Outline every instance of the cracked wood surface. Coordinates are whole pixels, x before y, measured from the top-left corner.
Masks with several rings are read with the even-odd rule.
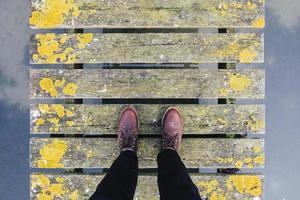
[[[264,70],[259,69],[227,70],[201,69],[107,69],[63,70],[60,69],[38,70],[32,69],[31,74],[30,97],[33,98],[140,98],[233,98],[241,98],[264,99],[265,77]]]
[[[264,105],[155,105],[138,105],[131,105],[138,111],[140,124],[139,129],[139,134],[160,134],[161,128],[161,121],[163,114],[168,107],[173,106],[177,107],[181,111],[184,122],[184,129],[186,134],[264,134],[265,128],[265,109]],[[33,134],[45,133],[68,134],[115,134],[118,126],[119,115],[126,105],[84,105],[52,104],[32,104],[30,108],[30,129]]]
[[[226,175],[204,174],[190,174],[194,184],[198,187],[200,194],[203,199],[210,199],[216,196],[220,199],[243,200],[263,199],[264,187],[264,176],[257,174]],[[87,200],[93,193],[95,191],[98,184],[103,178],[104,174],[96,175],[61,174],[51,174],[33,173],[30,177],[30,200],[40,200],[43,195],[49,196],[58,200],[70,200],[68,199],[76,200],[78,199],[83,200]],[[156,174],[150,174],[148,175],[139,175],[137,187],[134,200],[159,200],[159,192],[158,190]],[[57,191],[53,190],[54,186],[59,187],[60,189],[58,194]]]
[[[52,0],[31,0],[31,11],[30,24],[31,28],[187,28],[216,27],[239,28],[237,27],[263,28],[265,24],[264,17],[264,0],[254,0],[250,1],[246,0],[182,0],[177,1],[167,0],[141,0],[137,1],[133,0],[74,0],[70,1]],[[56,15],[50,15],[51,13]]]
[[[33,138],[30,140],[31,146],[30,166],[34,168],[109,168],[113,161],[119,154],[118,142],[116,138],[64,138],[60,139],[46,138]],[[188,168],[262,168],[264,165],[264,139],[225,139],[215,138],[211,139],[197,138],[184,138],[179,153],[183,161]],[[160,139],[156,138],[140,138],[138,141],[138,148],[139,166],[142,168],[157,168],[156,157],[160,150]]]
[[[50,33],[46,34],[40,34],[32,35],[30,41],[30,60],[31,64],[51,64],[62,63],[66,64],[79,63],[234,63],[238,62],[243,63],[262,63],[264,60],[264,38],[263,34],[249,33],[231,33],[225,34],[203,33],[139,33],[121,34],[117,33],[111,34],[90,33],[78,34],[59,34]]]

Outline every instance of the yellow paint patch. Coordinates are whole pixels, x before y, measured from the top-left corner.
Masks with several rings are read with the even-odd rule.
[[[45,91],[51,95],[53,97],[57,97],[57,92],[54,86],[53,81],[49,78],[42,78],[44,79],[40,80],[39,85],[41,89],[41,90]]]
[[[36,126],[38,126],[43,125],[45,121],[43,120],[45,119],[40,118],[38,120],[37,118],[36,124],[35,122]]]
[[[231,74],[229,78],[229,82],[230,88],[234,90],[239,92],[243,91],[248,87],[249,87],[252,81],[247,76],[239,74]]]
[[[29,21],[30,25],[32,25],[41,28],[51,28],[56,27],[63,24],[65,20],[66,17],[72,17],[72,14],[74,17],[78,17],[80,13],[78,6],[74,3],[74,0],[43,0],[39,6],[38,4],[38,9],[32,12],[32,14]]]
[[[55,104],[51,106],[56,113],[59,118],[62,118],[65,114],[64,110],[64,106],[63,105]]]
[[[254,162],[260,165],[263,165],[264,163],[264,155],[262,155],[255,157],[253,160]]]
[[[244,194],[248,194],[257,197],[261,195],[262,193],[262,184],[260,178],[257,176],[245,175],[241,176],[237,175],[231,175],[226,182],[226,187],[227,185],[228,189],[232,188],[234,185],[234,187],[239,193]]]
[[[253,21],[252,26],[256,28],[264,28],[265,26],[265,19],[263,18],[258,18],[260,19],[255,19],[257,20]]]
[[[41,110],[41,113],[45,114],[49,112],[50,110],[50,108],[48,104],[40,104],[38,105],[40,112]]]
[[[52,143],[45,145],[39,152],[41,157],[40,158],[37,162],[37,166],[40,168],[61,168],[65,166],[60,162],[60,161],[64,155],[68,147],[68,146],[67,142],[58,139],[54,139]],[[55,188],[58,189],[60,188]]]
[[[85,34],[78,34],[77,37],[78,43],[78,47],[81,49],[85,48],[87,44],[89,44],[93,39],[93,35],[92,33],[89,33]]]
[[[63,93],[66,95],[74,96],[75,95],[78,88],[78,86],[74,83],[69,83],[69,85],[68,83],[64,89],[63,88]]]
[[[239,55],[240,62],[245,63],[250,63],[254,61],[257,56],[257,52],[253,51],[254,50],[245,49],[241,51]]]

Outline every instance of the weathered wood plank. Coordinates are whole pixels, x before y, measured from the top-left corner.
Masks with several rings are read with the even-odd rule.
[[[220,27],[241,27],[264,28],[264,0],[254,0],[250,1],[246,0],[181,0],[177,1],[167,0],[141,0],[137,1],[131,0],[115,0],[111,1],[97,0],[73,0],[69,1],[57,0],[31,0],[31,13],[30,22],[31,28],[93,28],[97,27],[104,28],[177,28]]]
[[[224,175],[204,174],[200,175],[196,174],[191,174],[191,178],[198,187],[200,194],[203,199],[207,199],[242,200],[264,199],[264,176],[255,174],[253,175],[246,174],[236,175]],[[84,200],[89,198],[97,188],[98,183],[102,180],[104,175],[81,175],[59,174],[42,174],[36,173],[31,175],[30,198],[32,200],[39,200],[44,199],[41,197],[50,197],[47,199],[72,200],[78,200],[76,199]],[[158,200],[159,198],[156,176],[154,175],[139,175],[138,183],[134,200]],[[59,188],[61,190],[55,190],[55,188]]]
[[[96,33],[74,34],[59,34],[50,33],[46,34],[37,34],[31,36],[30,49],[31,64],[82,63],[204,63],[229,62],[233,63],[237,62],[244,63],[262,63],[264,60],[264,49],[263,45],[264,41],[263,35],[251,33],[247,34],[243,33],[214,34],[194,33],[156,33],[122,34],[102,34]]]
[[[31,167],[36,168],[108,168],[119,153],[117,142],[116,138],[66,138],[62,139],[44,138],[31,138]],[[183,160],[187,167],[196,168],[260,168],[264,166],[264,141],[261,139],[221,139],[185,138],[181,146],[180,153]],[[156,157],[160,149],[160,139],[152,138],[144,138],[138,140],[138,146],[139,166],[142,168],[152,168],[156,167]]]
[[[200,69],[129,69],[89,69],[87,70],[31,70],[31,87],[30,94],[31,98],[101,98],[243,98],[264,99],[264,70],[253,69],[245,70],[222,70]]]
[[[140,125],[139,130],[140,134],[159,134],[161,130],[161,121],[164,111],[171,106],[176,106],[182,113],[185,125],[185,134],[264,134],[265,124],[265,107],[262,105],[148,105],[142,105],[138,104],[133,106],[138,110]],[[32,104],[30,111],[31,115],[30,124],[30,129],[32,134],[45,133],[76,134],[115,134],[118,126],[119,115],[121,111],[126,105],[78,105],[56,104]]]

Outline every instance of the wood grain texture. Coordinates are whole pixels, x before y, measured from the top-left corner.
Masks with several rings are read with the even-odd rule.
[[[30,41],[30,56],[32,64],[53,64],[62,63],[66,64],[79,63],[216,63],[221,62],[234,63],[238,62],[243,63],[262,63],[264,60],[264,38],[262,34],[248,33],[232,33],[224,34],[202,33],[155,33],[107,34],[94,33],[74,34],[59,34],[50,33],[46,34],[40,34],[32,35]]]
[[[200,69],[106,69],[97,70],[93,69],[85,70],[31,70],[31,85],[30,94],[31,98],[125,98],[245,98],[264,99],[265,79],[264,70],[253,69],[241,70],[222,70]]]
[[[30,159],[31,167],[36,168],[109,168],[113,161],[119,155],[119,149],[117,143],[117,139],[113,138],[64,138],[60,139],[46,138],[31,138],[31,155]],[[260,139],[223,139],[215,138],[211,139],[195,138],[184,138],[181,148],[179,152],[185,165],[190,168],[260,168],[264,166],[264,140]],[[157,167],[156,160],[157,155],[160,149],[160,139],[154,138],[140,138],[138,141],[138,148],[139,166],[142,168],[153,168]]]
[[[264,176],[256,174],[251,175],[247,174],[235,175],[227,175],[201,174],[203,175],[195,174],[191,174],[191,177],[194,183],[198,187],[201,197],[204,199],[211,199],[216,195],[217,199],[232,200],[244,200],[263,199],[264,187]],[[97,186],[102,179],[104,175],[93,175],[59,174],[47,174],[35,173],[30,176],[31,181],[30,192],[30,200],[41,200],[44,195],[48,196],[52,199],[65,200],[87,200],[94,192]],[[156,174],[152,174],[148,175],[139,175],[137,187],[134,200],[159,200],[159,195]],[[60,187],[59,193],[52,188]]]
[[[138,111],[140,124],[139,129],[139,134],[160,134],[161,128],[161,122],[163,114],[168,107],[173,106],[177,107],[181,111],[184,121],[184,129],[186,134],[264,134],[265,128],[265,107],[262,105],[148,105],[138,105],[131,105]],[[32,134],[46,133],[69,134],[115,134],[117,130],[120,112],[128,105],[78,105],[56,104],[32,104],[30,111],[31,115],[30,122],[30,129]],[[58,123],[53,123],[54,119],[59,119]]]
[[[230,27],[235,28],[239,27],[264,28],[264,0],[254,0],[250,1],[246,0],[181,0],[177,1],[167,0],[141,0],[137,1],[131,0],[115,0],[111,1],[103,0],[74,0],[70,1],[54,0],[31,0],[31,11],[30,24],[31,28],[124,28],[189,28],[212,27]],[[48,15],[53,12],[55,15]]]

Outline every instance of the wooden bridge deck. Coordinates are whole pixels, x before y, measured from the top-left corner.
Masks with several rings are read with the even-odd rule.
[[[132,105],[138,110],[140,118],[140,133],[138,155],[141,170],[135,200],[159,200],[158,189],[156,185],[156,156],[159,151],[159,138],[162,114],[170,106],[176,106],[182,112],[185,124],[185,132],[181,148],[179,152],[203,198],[211,200],[219,200],[264,199],[264,176],[258,171],[264,167],[265,153],[264,145],[265,123],[265,106],[257,101],[265,98],[265,69],[257,69],[256,63],[264,63],[264,34],[253,30],[265,28],[265,0],[141,0],[137,1],[129,0],[31,0],[31,13],[29,24],[32,29],[47,29],[40,33],[32,32],[29,43],[30,63],[35,66],[30,72],[30,98],[32,102],[30,108],[30,166],[34,172],[31,173],[30,199],[34,200],[55,199],[67,200],[88,199],[117,155],[116,130],[120,111],[127,105]],[[190,64],[217,63],[220,68],[204,67],[195,68]],[[196,103],[197,100],[218,100],[219,104]],[[255,103],[235,104],[238,99],[249,100]],[[84,103],[92,100],[103,100],[104,104]],[[199,169],[210,169],[212,173],[198,173]],[[122,67],[122,64],[135,64],[134,68]],[[169,67],[168,64],[182,64],[183,67]],[[104,173],[92,173],[88,170],[103,170]],[[236,63],[247,66],[236,70]],[[51,29],[63,29],[54,33]],[[243,31],[239,32],[239,28],[248,28]],[[144,67],[145,63],[154,67]],[[212,32],[202,31],[208,28]]]

